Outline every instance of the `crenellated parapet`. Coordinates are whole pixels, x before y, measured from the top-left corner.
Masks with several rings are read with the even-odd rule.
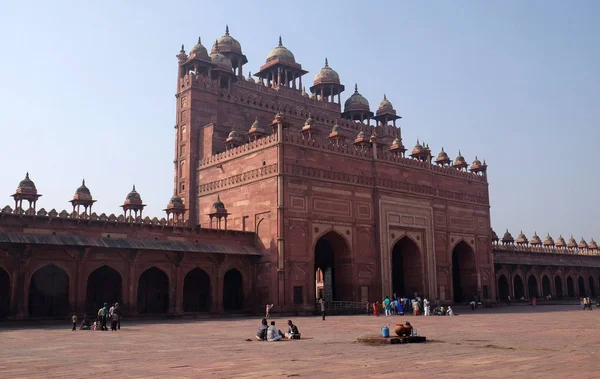
[[[535,253],[547,254],[568,255],[595,256],[600,257],[600,249],[592,237],[588,244],[582,237],[578,244],[572,235],[567,243],[561,234],[556,241],[548,234],[543,241],[536,233],[529,240],[522,231],[519,234],[515,240],[507,229],[501,240],[492,230],[492,244],[494,252]]]

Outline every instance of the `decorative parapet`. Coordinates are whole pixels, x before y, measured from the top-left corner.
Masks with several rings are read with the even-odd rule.
[[[518,253],[530,253],[553,254],[565,256],[565,255],[590,256],[596,256],[600,257],[600,250],[587,248],[570,248],[554,247],[524,244],[520,245],[496,243],[492,242],[493,253],[501,252]]]
[[[222,161],[227,160],[266,148],[273,145],[277,143],[277,138],[276,134],[271,134],[262,138],[256,139],[256,140],[208,157],[201,160],[200,166],[208,166],[216,164]]]
[[[268,177],[277,174],[277,164],[270,164],[272,165],[265,166],[226,178],[208,183],[198,185],[198,193],[209,193],[239,185]]]

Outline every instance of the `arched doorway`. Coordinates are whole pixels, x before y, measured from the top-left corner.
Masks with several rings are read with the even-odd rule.
[[[567,279],[567,294],[568,298],[574,298],[575,296],[574,282],[571,276],[570,275]]]
[[[315,248],[315,279],[318,279],[318,269],[322,270],[322,285],[324,300],[329,301],[353,301],[353,278],[351,257],[350,250],[344,238],[336,232],[331,231],[322,236],[316,243]],[[317,280],[315,280],[315,293],[317,290]]]
[[[210,298],[211,290],[210,279],[207,273],[203,270],[199,268],[195,268],[186,274],[184,281],[183,294],[183,308],[184,312],[209,312],[211,303]]]
[[[586,297],[585,280],[584,281],[583,277],[579,276],[578,279],[578,296],[581,297]]]
[[[70,310],[69,293],[69,278],[66,272],[59,267],[53,264],[49,264],[36,271],[31,278],[29,293],[29,315],[32,317],[63,317],[68,316]]]
[[[95,315],[102,306],[106,302],[112,305],[116,302],[122,303],[122,278],[119,272],[112,268],[106,265],[96,269],[88,276],[86,294],[86,309],[88,314]]]
[[[498,292],[499,300],[503,301],[508,299],[509,293],[509,284],[507,279],[505,275],[500,275],[499,279],[498,280]]]
[[[10,279],[8,273],[4,269],[0,267],[0,319],[7,317],[10,311],[10,298],[11,294]]]
[[[409,237],[404,237],[395,244],[392,251],[392,291],[399,296],[412,298],[415,293],[424,296],[423,280],[422,276],[423,268],[421,256],[418,246]],[[391,296],[394,294],[383,294]]]
[[[454,302],[462,302],[471,300],[473,296],[477,295],[477,273],[474,253],[470,246],[465,242],[461,241],[455,247],[452,254],[452,270],[453,284]]]
[[[542,296],[544,297],[548,297],[546,296],[551,295],[551,284],[550,280],[547,275],[544,275],[542,278]]]
[[[515,275],[513,282],[515,300],[519,300],[525,296],[524,288],[524,284],[522,279],[519,275]]]
[[[538,292],[538,286],[536,277],[534,275],[530,275],[528,279],[528,288],[529,298],[537,298],[539,297]]]
[[[141,274],[138,283],[138,294],[137,301],[138,313],[144,313],[148,314],[155,313],[167,313],[169,305],[169,279],[165,272],[153,266]]]
[[[596,291],[594,279],[592,276],[589,276],[588,282],[589,280],[590,296],[592,297],[596,297]]]
[[[563,298],[564,294],[563,293],[563,288],[562,281],[561,277],[557,275],[556,277],[555,275],[555,287],[556,297],[559,298]]]
[[[243,309],[244,305],[243,286],[243,281],[242,274],[236,269],[231,269],[226,272],[224,277],[223,298],[223,306],[226,311],[232,311],[239,310]]]

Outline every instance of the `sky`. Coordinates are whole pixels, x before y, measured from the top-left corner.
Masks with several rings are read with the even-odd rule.
[[[154,1],[50,2],[37,0],[28,2],[0,1],[0,179],[0,204],[13,204],[10,196],[28,170],[42,195],[37,208],[66,210],[83,177],[96,200],[95,212],[117,213],[133,183],[147,205],[145,215],[161,217],[173,190],[176,57],[183,42],[188,52],[200,35],[208,49],[229,24],[231,35],[238,39],[249,61],[244,70],[255,73],[279,38],[309,73],[303,82],[310,83],[327,58],[347,88],[341,101],[351,95],[355,81],[374,111],[385,93],[401,116],[404,143],[411,148],[418,138],[427,142],[436,155],[442,146],[453,160],[460,150],[470,164],[476,156],[488,163],[492,226],[500,236],[507,227],[515,238],[521,229],[529,238],[533,233],[600,239],[598,189],[600,185],[598,170],[600,99],[600,2],[594,1],[386,1],[368,2],[278,1],[192,1],[160,2]]]

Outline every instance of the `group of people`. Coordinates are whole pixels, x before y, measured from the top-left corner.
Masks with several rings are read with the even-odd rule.
[[[422,298],[415,293],[412,299],[405,297],[398,297],[394,296],[394,300],[391,300],[388,295],[380,302],[366,303],[366,312],[368,315],[372,312],[375,316],[379,316],[382,309],[384,312],[385,316],[410,314],[411,313],[416,316],[422,315],[427,316],[432,315],[430,303],[427,298]],[[436,299],[433,315],[455,315],[450,305],[446,310],[442,305],[440,300]]]
[[[288,332],[284,334],[280,330],[275,327],[275,321],[271,321],[269,326],[266,318],[262,320],[256,335],[256,339],[262,341],[267,341],[272,342],[277,341],[283,338],[292,339],[299,339],[301,335],[300,334],[296,325],[294,325],[292,321],[288,319]]]
[[[82,322],[79,329],[82,330],[97,330],[108,331],[107,322],[110,321],[111,331],[115,331],[120,330],[120,310],[119,303],[115,303],[108,308],[108,303],[105,302],[103,306],[98,310],[96,319],[92,324],[86,316]],[[71,329],[76,332],[78,319],[77,314],[74,312],[71,319],[73,328]]]

